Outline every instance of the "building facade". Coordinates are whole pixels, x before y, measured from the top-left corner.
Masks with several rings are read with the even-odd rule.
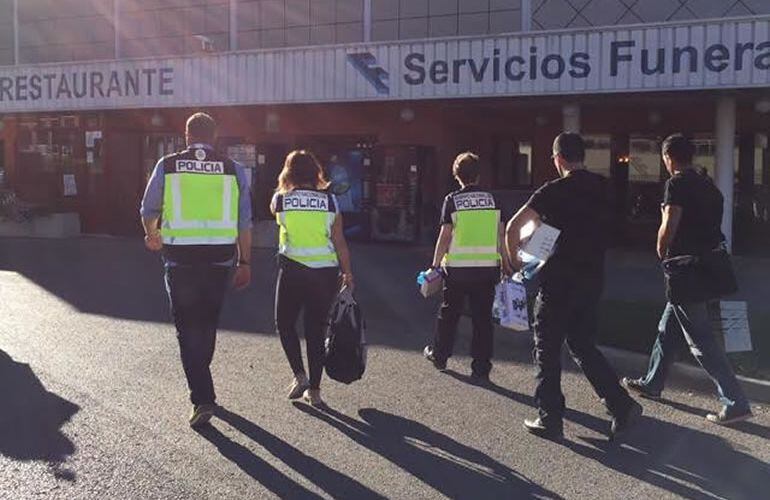
[[[484,183],[501,194],[512,211],[530,191],[555,175],[550,159],[551,139],[562,130],[580,131],[588,140],[588,167],[607,176],[615,189],[618,244],[648,246],[654,238],[665,171],[659,159],[659,144],[666,135],[677,130],[691,135],[697,143],[696,163],[713,177],[727,199],[724,228],[738,252],[753,253],[766,249],[770,215],[770,2],[763,0],[0,0],[0,167],[5,188],[30,210],[77,213],[84,233],[137,234],[137,207],[148,173],[159,156],[183,147],[183,121],[192,110],[203,109],[215,115],[221,127],[218,147],[251,168],[256,216],[268,219],[267,203],[285,152],[298,146],[312,149],[321,157],[341,201],[350,236],[379,241],[418,241],[432,238],[442,197],[453,185],[449,169],[454,154],[469,149],[480,153],[485,162]]]

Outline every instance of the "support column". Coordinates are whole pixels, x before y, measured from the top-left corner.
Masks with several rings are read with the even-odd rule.
[[[580,105],[572,103],[570,104],[565,104],[562,109],[563,123],[563,131],[570,132],[579,133],[581,126],[581,114]]]
[[[726,238],[728,250],[732,252],[733,235],[734,201],[734,181],[735,171],[734,158],[736,123],[736,102],[734,96],[722,96],[718,98],[716,109],[716,159],[715,182],[724,197],[724,206],[722,226],[722,230]]]
[[[755,161],[755,152],[756,138],[753,132],[739,134],[738,145],[739,150],[737,175],[736,214],[736,226],[735,231],[740,235],[742,228],[752,220],[753,202],[755,195],[755,186],[754,182],[756,174]]]
[[[521,31],[525,32],[532,31],[532,0],[522,0],[521,5]]]
[[[19,6],[18,4],[19,0],[13,0],[13,26],[14,34],[13,32],[14,42],[14,64],[16,65],[20,64],[19,55],[19,15]]]
[[[372,24],[372,0],[363,0],[363,42],[371,42]]]
[[[113,0],[113,16],[114,38],[114,58],[119,60],[122,56],[121,39],[121,27],[120,18],[121,4],[121,0]]]
[[[230,16],[229,25],[229,50],[234,51],[239,49],[238,44],[238,0],[230,0],[229,5],[229,12]]]

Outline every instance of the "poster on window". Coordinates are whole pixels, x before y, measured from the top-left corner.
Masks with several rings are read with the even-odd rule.
[[[375,187],[376,193],[376,202],[378,207],[385,208],[400,208],[404,206],[404,190],[405,186],[403,184],[389,183],[377,183]]]
[[[63,174],[63,193],[65,197],[77,196],[77,188],[75,176],[74,174]]]

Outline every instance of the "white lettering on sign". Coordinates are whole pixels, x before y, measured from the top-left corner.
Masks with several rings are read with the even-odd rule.
[[[176,171],[179,173],[194,173],[219,175],[224,174],[224,163],[220,161],[209,161],[187,160],[176,160]]]
[[[484,192],[474,192],[470,193],[461,193],[453,196],[456,210],[467,210],[490,209],[495,209],[496,207],[494,199],[490,193]]]
[[[328,211],[329,209],[328,197],[326,194],[307,191],[300,191],[287,194],[283,196],[283,209],[286,211],[296,210],[311,211]]]

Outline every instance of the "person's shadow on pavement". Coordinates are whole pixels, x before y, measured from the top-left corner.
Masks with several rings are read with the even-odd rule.
[[[480,451],[465,445],[418,422],[372,408],[361,409],[358,413],[362,420],[357,420],[330,408],[317,409],[301,403],[294,403],[298,409],[329,424],[362,446],[380,455],[449,498],[521,498],[535,496],[553,498],[561,498],[552,492],[546,490]]]
[[[16,362],[6,353],[0,349],[0,394],[3,404],[0,414],[0,454],[13,460],[46,462],[51,468],[52,473],[58,478],[70,481],[75,481],[75,473],[60,467],[76,449],[72,441],[62,433],[61,427],[79,411],[79,406],[46,390],[40,381],[28,365]]]
[[[308,455],[241,416],[220,406],[214,414],[219,418],[252,440],[333,498],[385,498],[359,482],[333,469]],[[320,497],[294,481],[243,446],[232,441],[212,426],[207,426],[198,431],[202,436],[213,443],[225,457],[237,464],[241,469],[281,498]]]
[[[594,460],[608,468],[686,498],[723,498],[752,500],[759,498],[767,498],[767,486],[770,482],[770,465],[733,447],[729,442],[718,436],[695,429],[643,416],[632,433],[625,438],[623,447],[592,438],[579,438],[587,445],[575,440],[563,442],[564,446],[583,457]]]
[[[320,497],[288,477],[244,446],[233,441],[212,425],[205,425],[195,431],[214,445],[223,456],[235,464],[242,470],[274,494],[280,498],[320,498]]]
[[[513,401],[533,408],[533,415],[536,414],[536,404],[534,398],[531,396],[510,390],[491,381],[479,381],[470,376],[459,373],[453,370],[447,370],[445,373],[449,376],[461,382],[489,391]],[[595,416],[572,409],[566,408],[564,418],[601,434],[608,434],[610,429],[610,417],[608,416],[604,420]],[[601,404],[597,398],[597,406]],[[601,406],[604,410],[606,413],[606,407]]]
[[[621,445],[597,438],[581,437],[573,438],[569,436],[560,442],[567,448],[581,456],[598,462],[606,467],[686,498],[743,498],[748,499],[767,497],[765,485],[770,484],[770,465],[735,449],[721,437],[683,426],[643,416],[637,425],[621,439]],[[470,377],[448,370],[449,375],[460,381],[483,388],[518,403],[535,407],[533,398],[490,383],[478,383]],[[598,417],[567,408],[564,418],[603,435],[608,429],[608,422]],[[692,414],[700,414],[704,412],[691,406],[666,400],[655,402],[642,401],[644,405],[664,404]],[[736,425],[736,429],[763,437],[760,426],[746,422]]]
[[[751,421],[745,421],[731,425],[731,428],[747,434],[750,434],[766,440],[770,440],[770,428],[757,424]],[[694,407],[685,403],[665,398],[662,398],[655,401],[655,403],[665,405],[680,411],[705,418],[707,410],[700,408]]]

